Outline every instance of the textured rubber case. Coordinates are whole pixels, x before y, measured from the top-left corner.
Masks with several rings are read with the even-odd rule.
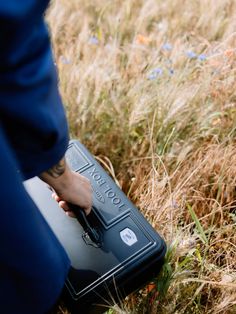
[[[79,208],[74,208],[78,220],[67,216],[58,208],[58,204],[51,198],[51,192],[45,183],[37,178],[26,181],[24,185],[70,257],[72,266],[67,279],[63,293],[63,297],[66,304],[73,313],[103,313],[106,309],[103,305],[108,306],[120,301],[130,293],[138,289],[157,275],[161,268],[166,250],[166,246],[164,241],[100,165],[79,141],[72,140],[66,153],[66,159],[71,169],[80,173],[91,181],[93,192],[93,206],[91,214],[85,217]]]

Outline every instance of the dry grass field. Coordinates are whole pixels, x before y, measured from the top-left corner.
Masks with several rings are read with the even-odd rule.
[[[146,313],[150,314],[203,313],[211,314],[224,313],[236,313],[236,0],[230,0],[69,0],[54,0],[47,16],[51,32],[55,57],[60,79],[60,89],[67,111],[72,137],[79,138],[106,167],[132,201],[137,205],[148,220],[165,239],[168,245],[168,251],[162,273],[153,283],[137,293],[129,296],[121,306],[109,309],[108,313]],[[57,313],[69,313],[59,307]]]

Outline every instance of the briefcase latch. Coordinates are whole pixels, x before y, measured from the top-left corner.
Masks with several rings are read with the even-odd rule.
[[[82,209],[78,206],[71,204],[70,203],[70,207],[71,209],[74,213],[77,219],[83,228],[85,232],[84,233],[82,236],[85,242],[89,245],[90,245],[97,244],[93,246],[100,247],[101,245],[101,239],[99,232],[93,227],[91,225],[83,209]]]

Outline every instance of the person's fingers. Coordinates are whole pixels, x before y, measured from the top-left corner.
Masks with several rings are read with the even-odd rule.
[[[67,216],[74,218],[76,218],[76,217],[74,213],[70,211],[67,211],[65,212]]]
[[[67,215],[74,218],[76,217],[74,213],[70,210],[70,208],[67,203],[68,202],[63,201],[59,201],[59,203],[58,203],[60,207],[64,210]]]
[[[67,211],[71,211],[67,203],[66,202],[61,200],[61,201],[58,202],[59,206],[64,210]]]
[[[64,210],[67,215],[74,218],[76,217],[75,215],[70,209],[67,203],[68,202],[66,202],[62,200],[61,199],[55,192],[53,193],[52,194],[52,198],[56,201],[57,201],[59,206]]]
[[[56,193],[52,193],[52,197],[55,201],[60,202],[61,200],[61,199]]]
[[[67,202],[63,201],[55,192],[53,193],[52,194],[52,198],[56,201],[57,201],[59,206],[65,211],[68,216],[72,217],[76,217],[75,215],[70,209]],[[91,207],[87,208],[85,208],[83,209],[86,215],[88,215],[91,211]]]

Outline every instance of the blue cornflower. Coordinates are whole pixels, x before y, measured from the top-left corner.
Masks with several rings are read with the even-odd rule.
[[[150,73],[147,78],[150,80],[155,80],[156,79],[156,75],[154,73]]]
[[[160,68],[156,68],[152,70],[148,76],[149,81],[150,80],[154,80],[161,76],[162,76],[163,72],[164,71]]]
[[[187,57],[191,58],[189,59],[193,59],[197,58],[197,54],[195,52],[191,51],[187,51],[186,53]]]
[[[174,75],[174,70],[175,69],[172,68],[168,69],[168,71],[170,76]]]
[[[204,54],[200,54],[198,57],[198,60],[201,61],[205,61],[207,58],[208,57]]]
[[[94,45],[98,45],[99,43],[99,39],[95,36],[93,36],[89,38],[89,44]]]
[[[172,46],[170,43],[165,43],[164,45],[163,43],[162,49],[167,51],[171,51],[173,47]]]
[[[163,72],[162,68],[156,68],[152,70],[153,72],[160,76],[160,74],[161,76]]]

